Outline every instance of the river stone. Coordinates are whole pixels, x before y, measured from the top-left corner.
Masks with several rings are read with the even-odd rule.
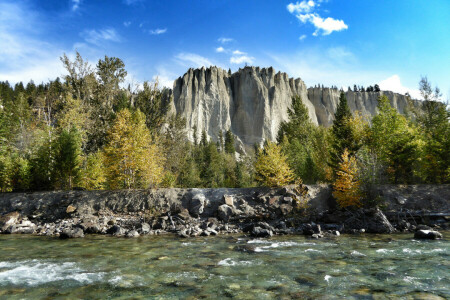
[[[9,227],[14,224],[18,223],[20,216],[19,212],[15,211],[16,212],[12,212],[0,217],[0,227],[2,231],[4,231]]]
[[[143,234],[147,234],[149,233],[151,229],[149,224],[147,223],[142,223],[141,226],[141,233]]]
[[[125,229],[117,225],[114,225],[107,229],[106,233],[111,235],[118,236],[122,236],[126,233]]]
[[[60,239],[77,238],[79,238],[84,237],[84,233],[82,229],[78,227],[74,228],[67,228],[63,230],[60,234]]]
[[[225,222],[228,222],[233,213],[233,209],[229,206],[226,204],[222,204],[224,205],[220,205],[218,209],[218,216],[219,220],[221,220]]]
[[[259,227],[254,227],[250,233],[251,236],[254,237],[270,237],[274,234],[273,233],[271,230]]]
[[[438,239],[442,239],[442,234],[437,231],[429,230],[419,230],[415,232],[414,237],[416,239],[434,239],[432,240]]]
[[[139,237],[139,233],[135,230],[131,230],[126,233],[126,237],[131,238]]]
[[[36,230],[37,226],[28,220],[22,220],[22,222],[18,224],[15,224],[10,226],[6,229],[6,233],[15,234],[32,234],[36,232]]]
[[[69,205],[66,209],[66,213],[70,214],[75,212],[77,209],[75,206]]]

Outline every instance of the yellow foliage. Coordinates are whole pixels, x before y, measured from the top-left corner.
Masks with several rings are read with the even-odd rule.
[[[334,190],[333,195],[336,198],[339,205],[342,208],[350,206],[361,207],[360,197],[361,199],[360,183],[357,179],[357,170],[358,172],[356,161],[354,157],[349,157],[348,149],[345,149],[341,157],[342,161],[339,165],[339,169],[337,172],[337,176],[336,180],[333,185]]]
[[[276,144],[272,142],[268,142],[265,146],[263,151],[259,156],[257,161],[255,165],[256,173],[256,180],[263,185],[271,187],[277,187],[286,185],[292,182],[294,178],[294,174],[288,165],[286,156],[281,152],[281,147]]]
[[[108,143],[104,149],[104,159],[106,170],[106,175],[108,184],[111,189],[132,188],[145,188],[157,186],[161,181],[163,177],[163,168],[164,158],[158,145],[151,137],[150,133],[145,123],[145,116],[139,111],[132,114],[129,110],[125,109],[118,113],[115,121],[108,135]]]
[[[105,185],[106,181],[105,169],[103,163],[103,152],[96,152],[96,153],[89,154],[84,163],[84,167],[82,171],[82,175],[81,186],[88,190],[96,190],[103,189]]]

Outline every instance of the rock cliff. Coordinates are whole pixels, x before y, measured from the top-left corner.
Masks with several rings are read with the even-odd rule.
[[[288,120],[287,110],[291,105],[292,96],[299,95],[309,111],[309,115],[314,124],[328,126],[332,124],[339,98],[340,90],[331,88],[307,88],[305,84],[300,78],[294,79],[289,77],[286,73],[276,72],[273,68],[245,67],[232,74],[218,67],[190,69],[181,77],[174,81],[172,111],[186,118],[186,127],[189,139],[193,140],[195,127],[198,139],[204,130],[209,138],[216,142],[220,131],[231,130],[236,137],[239,144],[250,146],[255,144],[261,144],[265,139],[272,140],[276,139],[277,134],[280,123]],[[386,95],[390,100],[393,106],[403,113],[407,107],[408,101],[406,96],[391,92],[360,92],[346,91],[348,103],[352,111],[358,110],[364,115],[373,116],[376,112],[377,99],[381,95]]]

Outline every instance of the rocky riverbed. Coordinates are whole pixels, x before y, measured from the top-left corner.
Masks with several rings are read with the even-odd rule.
[[[377,233],[416,232],[416,238],[436,239],[441,237],[438,230],[450,228],[449,198],[450,190],[449,185],[433,186],[381,186],[376,189],[384,209],[362,209],[354,211],[338,210],[331,194],[331,188],[327,185],[306,185],[301,187],[291,186],[277,189],[263,188],[233,189],[170,189],[115,191],[68,191],[0,194],[0,232],[7,234],[30,234],[71,238],[83,237],[88,234],[104,234],[123,237],[137,237],[141,235],[157,235],[171,233],[183,238],[235,233],[244,233],[256,237],[269,237],[274,235],[301,234],[317,239],[326,236],[338,236],[342,233]]]

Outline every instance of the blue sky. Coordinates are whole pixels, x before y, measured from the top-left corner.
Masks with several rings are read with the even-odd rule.
[[[0,0],[0,80],[42,82],[65,74],[58,57],[65,53],[72,57],[77,50],[94,65],[104,55],[120,57],[125,63],[129,74],[127,81],[140,84],[145,80],[154,80],[158,76],[161,84],[171,86],[174,79],[184,74],[188,68],[215,65],[235,71],[246,64],[264,67],[272,66],[294,77],[301,77],[308,86],[318,84],[344,86],[380,84],[382,88],[417,95],[417,87],[421,75],[426,75],[433,85],[438,85],[444,94],[443,100],[448,99],[450,91],[450,0],[388,0],[366,1],[320,0],[292,1],[270,0],[191,0],[187,1],[123,0],[47,0],[43,1],[19,0]]]

